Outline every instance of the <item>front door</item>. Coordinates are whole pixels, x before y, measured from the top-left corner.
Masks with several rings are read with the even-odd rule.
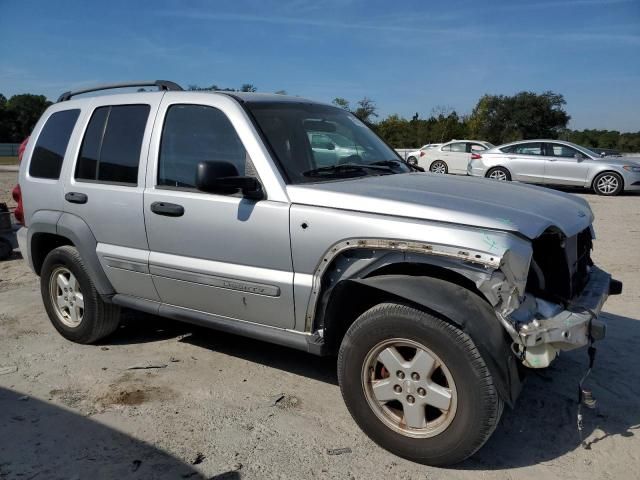
[[[187,96],[169,91],[163,99],[156,123],[161,126],[154,131],[144,201],[145,222],[150,250],[149,266],[154,283],[163,303],[229,318],[284,328],[294,328],[293,275],[289,235],[289,202],[273,200],[267,187],[266,199],[258,201],[242,198],[240,194],[214,194],[198,191],[195,186],[197,164],[204,161],[226,161],[234,164],[240,175],[260,176],[245,146],[249,140],[255,144],[255,139],[241,118],[241,107],[230,98],[220,95]]]
[[[567,185],[584,186],[592,161],[581,152],[569,146],[558,143],[545,143],[546,154],[545,175],[544,183],[554,185]]]

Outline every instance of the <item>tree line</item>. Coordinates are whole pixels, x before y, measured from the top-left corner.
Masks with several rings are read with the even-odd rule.
[[[571,118],[565,109],[566,102],[563,95],[549,91],[540,94],[524,91],[511,96],[486,94],[480,98],[469,115],[460,115],[452,108],[441,105],[433,108],[428,118],[420,118],[418,112],[408,119],[394,113],[380,120],[376,101],[366,97],[353,103],[342,97],[335,98],[332,104],[351,112],[375,130],[387,143],[396,148],[407,148],[465,138],[485,140],[497,145],[515,140],[539,138],[549,138],[567,140],[591,148],[615,149],[624,152],[640,152],[640,132],[626,133],[610,130],[587,129],[580,131],[568,129],[567,124]],[[51,102],[43,95],[25,94],[14,95],[8,99],[0,93],[0,143],[19,143],[30,134],[38,119]],[[258,90],[254,84],[246,83],[237,88],[223,87],[214,84],[208,87],[189,85],[187,90],[198,91],[227,91],[254,92]],[[278,90],[276,94],[286,94],[285,90]]]

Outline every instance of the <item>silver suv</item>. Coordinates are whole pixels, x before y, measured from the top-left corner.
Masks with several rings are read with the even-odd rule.
[[[251,93],[185,92],[171,82],[157,81],[160,91],[73,98],[86,91],[65,93],[40,119],[28,144],[19,177],[25,226],[19,231],[20,249],[41,281],[42,298],[51,323],[65,338],[78,343],[95,343],[117,329],[121,306],[293,347],[318,355],[337,355],[338,377],[343,397],[355,421],[376,443],[401,456],[431,465],[453,464],[467,458],[482,446],[498,424],[505,403],[513,407],[526,368],[546,368],[560,351],[582,347],[604,335],[604,325],[597,317],[608,295],[621,292],[621,284],[591,263],[593,213],[586,202],[571,195],[524,185],[416,172],[354,115],[337,108],[299,98]],[[313,135],[339,136],[347,155],[333,155],[334,162],[312,145]]]

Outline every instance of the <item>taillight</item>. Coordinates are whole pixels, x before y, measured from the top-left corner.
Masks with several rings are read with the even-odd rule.
[[[481,154],[473,153],[471,155],[471,160],[475,160],[483,158]]]
[[[419,154],[420,158],[421,157],[425,155],[425,152],[421,150]]]
[[[24,226],[24,213],[22,200],[21,189],[18,183],[12,190],[12,197],[17,204],[17,206],[14,211],[14,215],[18,223]]]

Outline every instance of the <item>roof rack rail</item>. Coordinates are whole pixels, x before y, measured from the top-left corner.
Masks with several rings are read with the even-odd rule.
[[[132,87],[155,86],[161,90],[168,91],[182,91],[183,89],[181,86],[174,82],[163,80],[156,80],[154,81],[137,81],[100,85],[93,87],[72,91],[68,91],[64,93],[58,98],[57,102],[67,101],[72,97],[81,94],[104,90]]]

